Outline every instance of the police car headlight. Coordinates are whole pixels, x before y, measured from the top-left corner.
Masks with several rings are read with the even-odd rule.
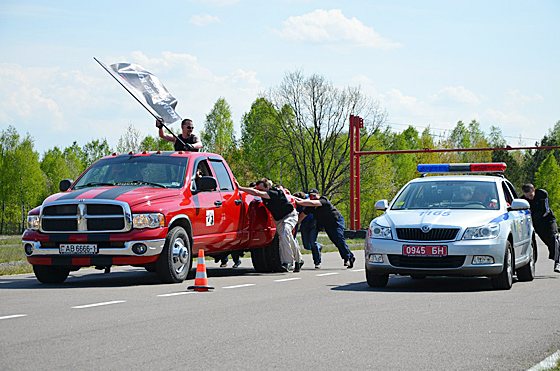
[[[489,224],[484,226],[467,228],[464,234],[463,239],[491,239],[499,237],[500,228],[499,224]]]
[[[368,238],[379,239],[392,239],[391,227],[383,227],[377,224],[372,222],[368,230]]]
[[[163,214],[157,213],[152,213],[148,214],[133,214],[133,228],[141,229],[146,228],[155,228],[164,226],[164,218]]]
[[[27,216],[27,229],[32,230],[39,230],[40,224],[40,219],[39,215],[31,215]]]

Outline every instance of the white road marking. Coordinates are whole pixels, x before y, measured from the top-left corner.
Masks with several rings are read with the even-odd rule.
[[[319,274],[315,275],[318,277],[327,276],[333,275],[337,275],[340,273],[334,272],[330,272],[332,273],[327,273]]]
[[[560,359],[560,350],[545,359],[538,364],[529,369],[528,371],[540,371],[551,370],[557,367],[558,362]]]
[[[243,285],[238,285],[222,287],[224,289],[243,288],[242,287],[256,286],[255,285],[257,284],[241,284]]]
[[[159,297],[166,297],[182,295],[191,294],[195,292],[178,292],[176,293],[165,294],[157,295]]]
[[[361,269],[354,269],[350,270],[353,272],[361,272],[365,271],[365,268]]]
[[[302,279],[299,277],[295,277],[297,278],[290,278],[284,279],[274,280],[274,282],[284,282],[289,281],[298,280]]]
[[[73,309],[80,309],[93,307],[109,305],[121,303],[125,303],[127,301],[122,301],[114,301],[97,303],[79,306],[75,306],[71,308]]]
[[[16,318],[23,317],[27,316],[27,314],[18,314],[14,315],[11,315],[0,317],[0,320]]]

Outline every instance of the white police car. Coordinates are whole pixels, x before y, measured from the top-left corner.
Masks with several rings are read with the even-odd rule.
[[[418,165],[418,171],[424,175],[407,183],[398,193],[389,205],[386,199],[377,201],[375,208],[386,212],[370,223],[365,245],[366,275],[368,284],[372,287],[383,287],[387,285],[389,274],[409,275],[413,278],[454,275],[463,276],[489,276],[494,289],[511,289],[514,273],[519,281],[531,281],[534,276],[536,256],[536,242],[531,219],[528,202],[519,198],[512,184],[502,176],[492,175],[458,175],[424,176],[428,173],[473,173],[477,172],[500,173],[506,169],[506,163],[486,163],[482,164],[434,164]]]

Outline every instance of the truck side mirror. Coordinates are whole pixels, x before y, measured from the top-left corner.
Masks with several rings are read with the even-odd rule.
[[[216,190],[218,186],[216,178],[209,176],[203,176],[199,178],[196,178],[196,185],[197,191],[212,191]]]
[[[73,182],[73,180],[71,179],[64,179],[60,181],[59,186],[59,190],[62,192],[64,192],[69,189]]]

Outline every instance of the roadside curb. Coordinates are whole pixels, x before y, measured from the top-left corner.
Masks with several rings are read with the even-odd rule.
[[[560,359],[560,350],[559,350],[536,365],[526,371],[541,371],[550,370],[554,369],[558,367],[558,362]]]

